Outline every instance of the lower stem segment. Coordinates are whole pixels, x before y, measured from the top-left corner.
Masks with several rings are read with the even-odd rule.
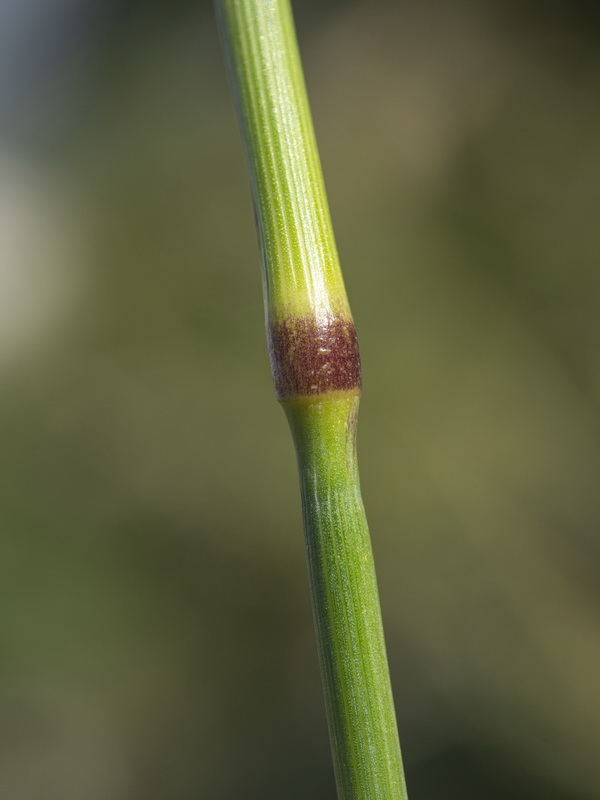
[[[358,390],[288,399],[283,402],[295,442],[301,486],[302,506],[312,600],[339,800],[406,800],[406,794],[369,532],[361,496],[356,457],[356,423],[359,400]]]

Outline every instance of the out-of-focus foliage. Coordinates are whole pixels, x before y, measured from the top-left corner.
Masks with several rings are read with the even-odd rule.
[[[264,341],[257,251],[242,151],[210,6],[204,3],[95,3],[88,0],[9,1],[0,13],[0,526],[0,796],[9,800],[196,800],[333,798],[334,792],[306,581],[291,437],[273,396]],[[297,5],[302,50],[343,266],[362,345],[365,385],[360,434],[363,486],[372,529],[411,800],[591,800],[599,797],[600,543],[600,270],[600,33],[590,5],[365,1]]]

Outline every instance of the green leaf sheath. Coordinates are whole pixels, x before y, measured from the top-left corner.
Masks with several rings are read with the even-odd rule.
[[[253,197],[258,223],[268,317],[272,323],[289,315],[350,313],[333,234],[318,152],[316,145],[289,2],[281,0],[217,0],[216,6],[224,36],[252,178]]]
[[[318,401],[292,400],[284,403],[296,447],[301,486],[302,504],[312,598],[338,792],[340,800],[399,800],[407,797],[404,781],[369,532],[361,495],[356,457],[356,424],[359,396],[341,393],[321,397]]]
[[[311,591],[339,800],[404,800],[406,796],[370,540],[360,489],[356,458],[356,424],[361,385],[358,345],[337,256],[291,14],[289,0],[216,0],[249,162],[260,243],[270,355],[277,394],[287,414],[297,452]]]

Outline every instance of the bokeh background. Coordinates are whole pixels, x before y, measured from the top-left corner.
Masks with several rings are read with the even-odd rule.
[[[202,0],[0,0],[0,796],[9,800],[333,800],[335,794],[308,596],[294,459],[285,420],[273,396],[264,338],[258,259],[245,166],[211,4]],[[297,22],[337,237],[362,347],[365,385],[359,442],[364,494],[370,519],[411,800],[591,800],[600,798],[600,491],[600,24],[594,3],[443,0],[323,2],[296,2]]]

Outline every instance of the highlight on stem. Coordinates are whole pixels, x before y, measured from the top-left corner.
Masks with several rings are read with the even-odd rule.
[[[361,387],[360,360],[356,333],[341,273],[310,114],[289,0],[215,0],[248,158],[261,253],[268,344],[276,393],[288,417],[297,455],[310,587],[339,800],[406,800],[406,793],[369,532],[361,496],[356,456],[356,426]]]

